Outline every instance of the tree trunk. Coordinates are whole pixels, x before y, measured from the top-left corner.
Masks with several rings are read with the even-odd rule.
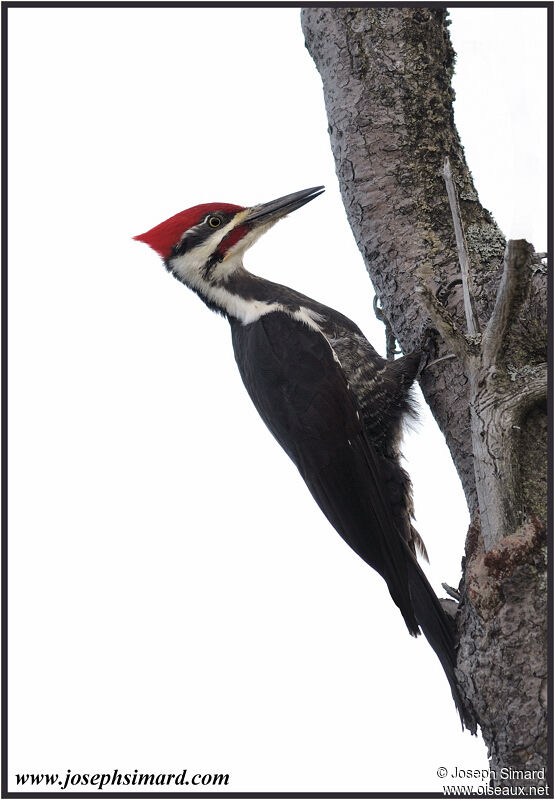
[[[547,407],[546,402],[547,282],[544,264],[525,241],[507,243],[488,211],[479,202],[454,123],[451,82],[454,58],[445,8],[336,8],[305,8],[301,16],[306,43],[322,77],[333,153],[346,212],[385,316],[404,352],[419,348],[426,331],[436,331],[437,359],[455,354],[428,367],[421,377],[421,388],[444,435],[462,483],[473,522],[468,534],[457,622],[459,634],[458,664],[460,688],[482,729],[497,784],[530,786],[541,782],[500,770],[543,770],[547,763],[546,555],[547,483]],[[468,261],[468,277],[460,267]]]

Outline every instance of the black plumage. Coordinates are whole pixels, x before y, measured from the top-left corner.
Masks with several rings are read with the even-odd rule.
[[[310,492],[334,528],[359,556],[382,576],[412,635],[422,630],[438,656],[448,678],[461,719],[470,722],[456,684],[454,629],[415,558],[415,541],[419,538],[411,523],[412,502],[410,480],[400,464],[397,443],[403,414],[410,410],[409,392],[422,357],[416,352],[392,362],[381,359],[354,323],[331,309],[291,292],[288,312],[277,311],[263,315],[255,322],[245,325],[230,316],[233,348],[243,382],[262,419],[297,467]],[[295,306],[318,313],[320,332],[294,316]],[[346,370],[344,364],[349,358],[360,370]],[[340,341],[340,357],[331,342]]]

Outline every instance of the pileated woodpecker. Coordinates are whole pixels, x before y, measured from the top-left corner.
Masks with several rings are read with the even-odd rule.
[[[444,612],[416,559],[417,550],[426,555],[422,541],[412,524],[412,496],[410,478],[400,464],[399,442],[403,417],[411,412],[410,389],[422,362],[422,354],[416,351],[391,362],[381,358],[354,323],[344,315],[293,290],[251,274],[243,266],[244,252],[278,220],[321,194],[325,187],[315,187],[249,208],[223,203],[207,203],[185,210],[135,238],[148,244],[161,256],[168,271],[197,294],[211,309],[224,315],[230,323],[235,357],[243,382],[262,419],[298,469],[318,505],[336,530],[358,555],[384,578],[412,636],[423,632],[443,666],[462,722],[473,728],[474,723],[461,698],[454,673],[456,659],[453,621]]]

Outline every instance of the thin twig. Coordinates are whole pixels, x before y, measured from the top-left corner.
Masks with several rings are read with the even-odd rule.
[[[470,273],[468,252],[460,212],[459,205],[448,156],[444,162],[443,175],[446,186],[455,232],[459,262],[462,276],[463,296],[468,335],[474,337],[480,333],[480,327],[470,286]]]
[[[425,366],[422,371],[431,367],[445,360],[452,359],[457,357],[455,353],[450,353],[448,354],[443,356],[439,358],[435,359],[427,364]]]

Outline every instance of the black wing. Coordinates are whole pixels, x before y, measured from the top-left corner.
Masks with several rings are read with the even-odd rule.
[[[391,460],[376,451],[361,424],[359,411],[342,370],[325,338],[319,333],[283,312],[273,312],[246,326],[231,320],[232,336],[236,360],[248,393],[269,429],[297,466],[314,498],[330,522],[353,550],[384,577],[392,597],[399,608],[411,633],[415,636],[421,628],[444,668],[462,722],[475,734],[476,724],[472,711],[466,708],[459,691],[455,674],[456,660],[454,626],[446,615],[406,541],[406,504],[400,500]]]
[[[412,559],[395,518],[397,499],[389,490],[391,463],[373,448],[362,427],[356,403],[339,364],[326,340],[320,333],[285,313],[273,312],[246,326],[232,321],[232,336],[235,355],[244,384],[259,413],[272,433],[297,466],[314,498],[330,522],[353,550],[384,577],[393,599],[400,609],[411,633],[419,632],[409,588],[408,561]]]

